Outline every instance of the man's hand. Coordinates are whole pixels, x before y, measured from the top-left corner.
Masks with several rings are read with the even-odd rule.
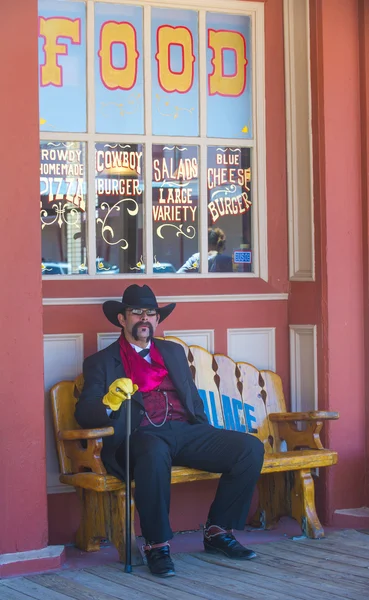
[[[132,380],[128,378],[119,378],[112,383],[109,388],[109,392],[103,397],[103,403],[114,411],[118,411],[122,403],[126,400],[128,395],[132,395],[138,390],[138,386],[132,382]]]

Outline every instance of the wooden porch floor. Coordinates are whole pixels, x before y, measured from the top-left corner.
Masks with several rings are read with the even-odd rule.
[[[325,539],[317,541],[305,539],[285,539],[275,542],[258,543],[255,549],[259,557],[251,561],[232,561],[202,552],[174,554],[177,576],[166,579],[159,579],[150,575],[146,567],[134,567],[132,574],[125,574],[123,566],[118,563],[75,570],[62,570],[57,572],[0,580],[0,600],[71,600],[112,600],[116,599],[133,600],[163,599],[186,600],[201,598],[208,600],[244,599],[261,600],[329,600],[336,599],[366,600],[369,596],[369,534],[352,530],[330,532]]]

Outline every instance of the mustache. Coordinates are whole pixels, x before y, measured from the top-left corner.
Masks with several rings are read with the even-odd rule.
[[[148,328],[149,332],[149,334],[147,337],[148,341],[149,340],[153,337],[154,333],[152,325],[148,322],[144,322],[140,321],[133,326],[132,331],[132,335],[135,340],[139,340],[138,331],[139,328],[144,326]]]

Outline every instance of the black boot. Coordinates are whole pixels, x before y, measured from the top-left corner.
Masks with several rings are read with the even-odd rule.
[[[213,553],[219,553],[223,554],[229,558],[241,560],[249,560],[256,557],[256,553],[240,544],[233,535],[232,530],[227,530],[215,525],[209,525],[204,530],[204,547],[206,552]]]
[[[161,577],[169,577],[175,575],[175,571],[173,562],[170,556],[170,547],[168,542],[158,544],[146,542],[146,546],[143,547],[147,562],[147,564],[152,574]]]

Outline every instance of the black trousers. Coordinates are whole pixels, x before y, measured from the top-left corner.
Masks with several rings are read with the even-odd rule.
[[[135,502],[140,518],[142,534],[148,542],[160,543],[173,538],[169,520],[171,466],[184,466],[218,473],[222,473],[214,500],[210,508],[208,518],[211,524],[215,524],[227,529],[244,529],[254,489],[262,467],[265,448],[258,438],[244,433],[217,429],[208,424],[193,424],[177,421],[169,421],[159,428],[152,426],[143,427],[134,432],[131,437],[131,456],[135,489]],[[121,459],[118,450],[117,459]]]

